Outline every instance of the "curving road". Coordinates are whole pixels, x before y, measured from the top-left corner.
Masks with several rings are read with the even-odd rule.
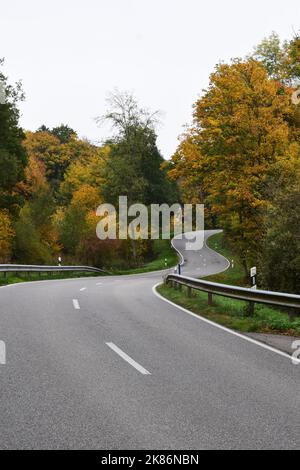
[[[300,382],[299,367],[293,366],[291,360],[195,317],[162,300],[153,293],[152,287],[161,281],[162,272],[124,277],[86,278],[72,280],[31,283],[0,288],[0,339],[5,341],[7,346],[7,364],[0,367],[0,449],[244,449],[299,448]],[[183,273],[199,276],[222,271],[228,267],[228,261],[205,246],[200,252],[182,252],[186,262]],[[183,251],[182,241],[175,240],[176,248]],[[206,232],[206,239],[213,232]]]

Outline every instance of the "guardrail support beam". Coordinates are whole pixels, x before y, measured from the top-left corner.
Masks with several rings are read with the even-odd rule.
[[[249,302],[246,308],[246,312],[247,316],[251,317],[254,316],[255,310],[255,303],[253,302]]]
[[[289,310],[289,315],[291,320],[294,316],[299,316],[300,312],[300,295],[278,292],[257,290],[236,286],[232,286],[224,284],[219,284],[193,278],[172,274],[167,276],[166,281],[168,283],[177,289],[179,288],[178,284],[187,288],[187,294],[190,298],[194,289],[208,294],[208,305],[213,306],[213,296],[216,295],[240,300],[246,302],[245,314],[251,316],[255,315],[255,304],[275,305]]]
[[[291,322],[295,320],[295,319],[299,314],[297,310],[298,309],[290,308],[288,311],[289,320],[291,321]]]

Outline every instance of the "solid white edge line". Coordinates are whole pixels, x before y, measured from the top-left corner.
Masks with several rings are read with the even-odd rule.
[[[113,343],[106,343],[107,346],[111,349],[123,359],[128,363],[142,374],[145,375],[150,375],[152,374],[135,361],[129,356],[119,348]]]
[[[77,299],[73,299],[73,305],[76,310],[79,310],[80,308],[79,301]]]
[[[171,241],[171,245],[174,250],[176,251],[178,256],[179,256],[180,260],[180,265],[183,267],[185,263],[185,262],[184,258],[182,254],[179,250],[179,249],[176,248],[174,244],[174,240],[176,240],[176,238],[173,238]]]
[[[189,310],[165,298],[157,292],[156,288],[162,284],[160,283],[155,284],[152,289],[154,295],[163,301],[184,312],[208,324],[224,331],[258,346],[288,359],[295,365],[300,365],[300,359],[294,358],[290,355],[284,352],[272,347],[253,339],[235,331],[225,327],[205,318],[200,315],[196,314]]]

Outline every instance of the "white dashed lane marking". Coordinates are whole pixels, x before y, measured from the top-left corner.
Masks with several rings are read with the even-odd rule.
[[[110,348],[124,360],[141,373],[141,374],[146,375],[150,375],[152,374],[135,361],[129,356],[119,348],[113,343],[106,343],[109,348]]]
[[[80,308],[80,307],[79,303],[77,299],[73,299],[73,305],[76,310],[79,310]]]

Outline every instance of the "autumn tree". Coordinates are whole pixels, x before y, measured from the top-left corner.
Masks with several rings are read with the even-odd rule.
[[[15,234],[12,218],[8,211],[2,208],[0,211],[0,263],[7,263],[11,261],[12,246]]]
[[[91,214],[94,214],[94,218],[96,221],[96,215],[95,217],[97,207],[103,202],[99,193],[99,189],[88,184],[82,184],[73,194],[70,205],[63,210],[61,214],[62,216],[59,222],[58,228],[59,226],[60,239],[66,251],[69,255],[78,253],[77,249],[84,238],[88,235],[90,235],[90,226],[87,221],[87,217]],[[94,229],[93,236],[96,240],[96,226]]]
[[[63,149],[58,138],[47,131],[41,131],[37,132],[26,132],[26,139],[24,142],[24,146],[30,158],[33,158],[38,161],[42,162],[45,167],[47,180],[51,184],[52,188],[56,190],[63,179],[66,170],[70,163],[71,157],[70,152]]]
[[[269,170],[281,155],[285,155],[290,139],[290,132],[286,117],[291,113],[291,95],[278,81],[270,79],[264,66],[252,58],[246,61],[236,60],[229,64],[219,64],[210,79],[209,87],[197,102],[194,108],[194,129],[193,134],[197,136],[197,142],[192,144],[192,150],[194,170],[188,170],[188,184],[194,180],[201,183],[201,190],[204,195],[205,204],[210,207],[220,226],[225,229],[228,240],[239,254],[247,272],[250,264],[257,254],[257,248],[262,236],[262,224],[264,212],[267,205],[266,180]],[[186,150],[189,141],[186,139],[173,159],[174,168],[170,174],[176,177],[182,175],[186,165],[190,167],[190,157]],[[180,153],[185,145],[184,156]]]
[[[43,130],[41,129],[36,132],[27,132],[24,146],[30,158],[33,158],[38,161],[43,163],[45,167],[47,180],[56,194],[59,190],[61,183],[64,181],[67,170],[72,163],[83,162],[88,159],[97,152],[96,147],[92,145],[87,141],[83,141],[77,138],[75,133],[66,126],[58,128],[64,132],[66,127],[72,132],[70,138],[60,136],[58,131],[56,136],[53,131]]]
[[[97,188],[98,192],[102,194],[103,186],[105,182],[104,170],[110,149],[108,146],[104,147],[96,147],[87,143],[83,142],[80,147],[78,142],[73,150],[73,154],[77,156],[73,163],[70,164],[64,175],[64,179],[60,187],[59,196],[61,201],[65,204],[70,203],[74,192],[80,189],[81,185],[88,185]]]
[[[51,264],[56,257],[60,249],[58,241],[58,234],[52,220],[55,208],[55,204],[53,196],[53,192],[47,180],[45,172],[45,168],[42,163],[31,156],[25,172],[25,181],[19,186],[19,190],[23,192],[26,201],[20,212],[19,217],[15,225],[16,231],[16,236],[14,246],[14,253],[16,258],[25,263],[41,263]]]

